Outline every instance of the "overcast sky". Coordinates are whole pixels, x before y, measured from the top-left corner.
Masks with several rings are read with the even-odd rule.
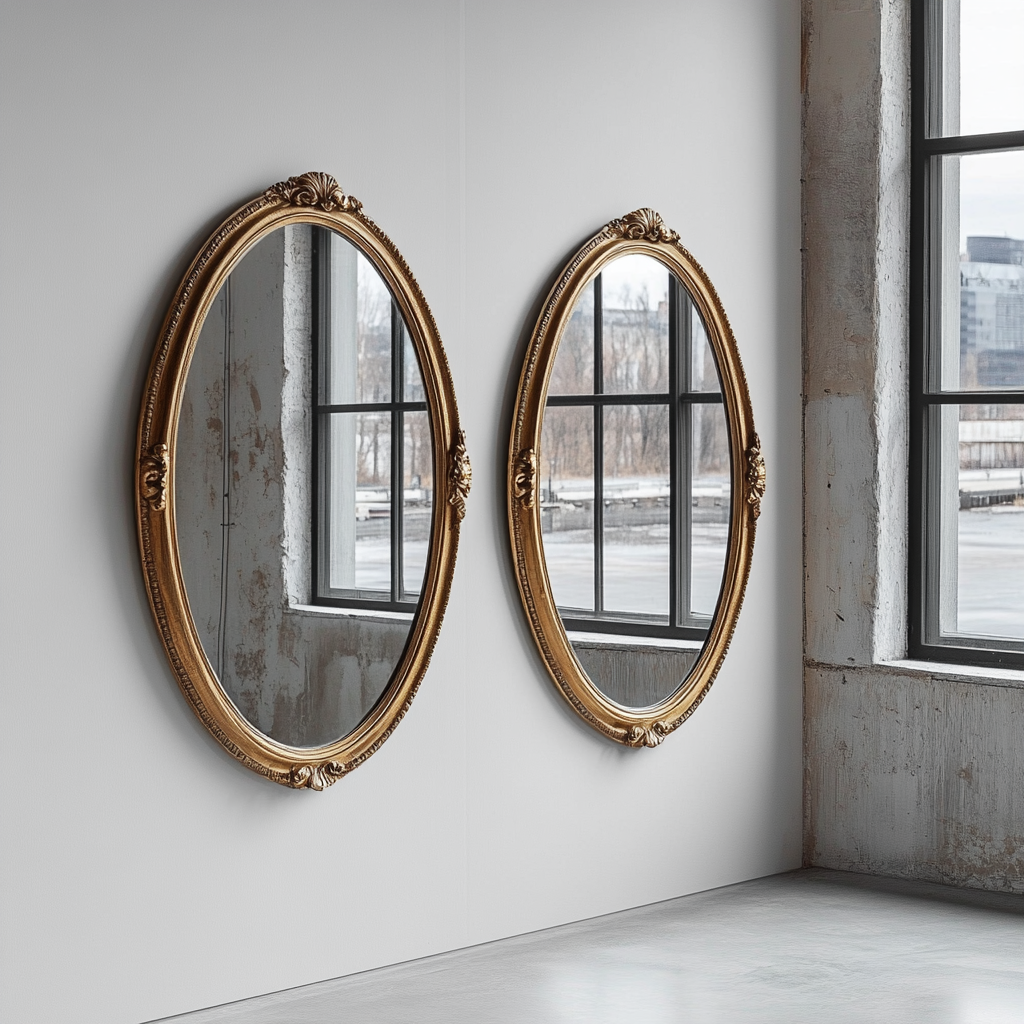
[[[1024,0],[961,0],[961,135],[1024,129]],[[1004,235],[1024,239],[1024,151],[961,158],[961,251],[965,249],[966,235]]]

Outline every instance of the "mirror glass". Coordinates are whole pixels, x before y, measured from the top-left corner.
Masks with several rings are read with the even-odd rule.
[[[648,708],[670,697],[683,685],[703,646],[719,600],[728,549],[731,500],[729,436],[718,368],[703,320],[688,291],[666,265],[650,255],[630,254],[608,261],[582,292],[565,325],[551,372],[537,472],[544,555],[553,596],[574,651],[594,686],[606,697],[627,708]]]
[[[183,387],[174,471],[175,517],[181,570],[192,618],[208,662],[238,711],[266,737],[297,748],[330,744],[354,730],[381,697],[401,659],[418,607],[433,519],[433,447],[420,364],[403,318],[390,290],[367,256],[341,233],[301,222],[272,231],[246,253],[219,291],[206,316]]]

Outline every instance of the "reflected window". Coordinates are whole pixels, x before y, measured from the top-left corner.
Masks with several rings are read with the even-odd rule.
[[[662,263],[643,254],[614,259],[588,284],[564,329],[552,371],[543,425],[539,479],[545,559],[554,596],[566,629],[703,640],[718,600],[727,550],[730,515],[730,459],[728,435],[717,368],[701,317],[684,288]]]
[[[421,371],[412,342],[398,306],[368,257],[339,234],[314,227],[312,256],[313,388],[316,397],[313,454],[313,591],[315,603],[399,611],[414,611],[419,599],[429,546],[433,501],[433,466],[431,432]]]
[[[1020,72],[1024,45],[1024,5],[1006,0],[922,0],[915,8],[912,306],[910,652],[911,656],[1024,668],[1024,189],[1024,76]]]

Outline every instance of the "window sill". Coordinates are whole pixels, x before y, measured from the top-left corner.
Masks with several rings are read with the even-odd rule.
[[[590,648],[596,648],[624,650],[655,650],[692,653],[699,652],[704,646],[704,641],[687,640],[619,634],[568,631],[567,635],[571,643],[580,643]]]
[[[289,604],[288,611],[312,617],[336,618],[341,617],[366,619],[407,624],[413,620],[414,613],[387,611],[381,611],[365,608],[351,608],[322,605]]]
[[[981,685],[988,685],[1024,689],[1024,671],[1020,670],[905,659],[895,659],[878,663],[877,667],[895,669],[904,674],[920,678],[935,678],[949,681]]]

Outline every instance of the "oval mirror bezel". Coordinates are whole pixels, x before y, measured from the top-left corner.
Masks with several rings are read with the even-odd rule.
[[[559,692],[584,721],[607,737],[630,747],[654,747],[691,715],[707,693],[721,667],[737,621],[749,573],[756,526],[765,489],[765,466],[754,424],[749,393],[732,330],[718,296],[706,273],[653,210],[644,208],[612,221],[588,240],[567,263],[547,297],[533,331],[521,373],[510,440],[507,487],[510,540],[520,595],[538,650]],[[571,644],[553,599],[545,560],[537,477],[544,415],[550,379],[561,336],[582,293],[594,276],[612,260],[632,253],[654,257],[676,275],[702,316],[720,375],[730,444],[731,507],[728,546],[719,601],[703,648],[688,676],[671,696],[651,707],[629,708],[610,700],[591,682]]]
[[[471,475],[450,372],[437,328],[422,292],[397,248],[329,174],[311,171],[272,186],[229,216],[213,233],[193,261],[176,292],[162,326],[145,385],[138,429],[135,469],[136,516],[143,571],[151,609],[177,682],[200,720],[232,756],[263,777],[289,787],[322,790],[364,762],[383,744],[407,711],[426,670],[447,605]],[[435,489],[429,556],[420,603],[402,656],[385,689],[368,715],[352,732],[327,745],[311,748],[292,747],[278,742],[256,729],[234,706],[205,655],[189,607],[179,559],[175,514],[174,481],[178,420],[187,373],[205,317],[226,278],[255,244],[272,232],[289,224],[319,225],[337,231],[365,254],[389,287],[408,328],[420,362],[431,422]]]

